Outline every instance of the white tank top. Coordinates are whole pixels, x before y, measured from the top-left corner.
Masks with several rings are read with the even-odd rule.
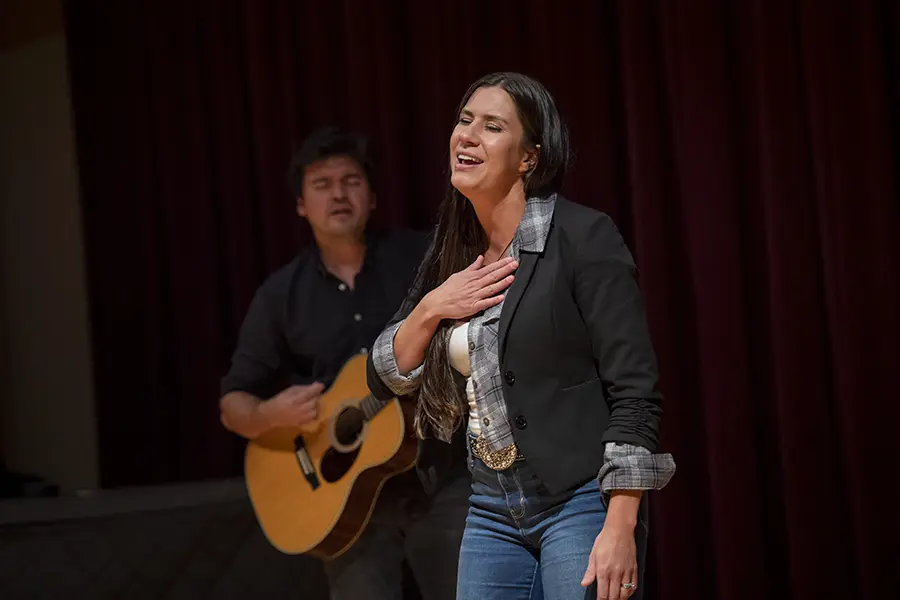
[[[475,400],[474,386],[471,376],[471,363],[468,342],[468,322],[457,326],[452,330],[448,346],[448,353],[451,366],[466,378],[465,392],[469,407],[469,421],[468,428],[475,435],[479,435],[481,431]]]

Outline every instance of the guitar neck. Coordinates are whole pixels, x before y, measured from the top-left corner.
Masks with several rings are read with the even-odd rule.
[[[369,394],[360,402],[359,406],[365,416],[365,419],[368,421],[375,417],[384,407],[387,404],[372,396],[374,395]]]

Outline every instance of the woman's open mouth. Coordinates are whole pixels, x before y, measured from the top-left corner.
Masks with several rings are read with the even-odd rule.
[[[481,159],[465,153],[457,153],[456,157],[455,166],[457,170],[470,170],[475,168],[483,163]]]

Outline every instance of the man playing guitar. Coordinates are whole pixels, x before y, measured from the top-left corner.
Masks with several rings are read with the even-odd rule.
[[[365,138],[333,128],[324,128],[309,136],[294,155],[288,174],[297,214],[310,224],[315,243],[265,280],[256,293],[244,321],[228,373],[222,378],[220,407],[222,424],[229,430],[252,441],[276,427],[301,427],[317,419],[318,400],[351,356],[365,354],[404,300],[426,248],[426,236],[405,230],[380,235],[367,230],[368,217],[376,204],[371,163]],[[387,481],[367,527],[346,553],[324,564],[333,600],[400,600],[402,596],[402,562],[407,560],[424,600],[452,600],[455,596],[459,546],[464,528],[469,489],[464,442],[451,445],[431,439],[420,443],[417,468]]]

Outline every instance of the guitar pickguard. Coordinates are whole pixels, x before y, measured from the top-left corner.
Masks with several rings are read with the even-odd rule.
[[[351,469],[359,454],[359,447],[347,453],[341,452],[332,447],[327,450],[323,455],[320,466],[322,477],[327,483],[334,483],[340,480]]]

